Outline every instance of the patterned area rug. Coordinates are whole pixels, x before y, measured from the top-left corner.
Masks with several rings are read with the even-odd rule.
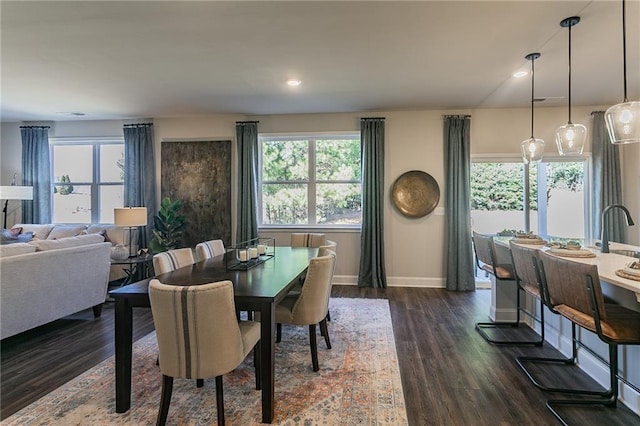
[[[276,344],[275,375],[276,403],[274,425],[406,425],[407,419],[388,301],[380,299],[357,299],[335,298],[330,303],[331,321],[329,325],[332,349],[327,351],[323,338],[318,334],[319,373],[312,372],[308,338],[308,327],[283,326],[282,343]],[[160,396],[161,374],[156,364],[157,346],[154,332],[134,343],[133,353],[132,408],[125,414],[115,413],[114,358],[110,358],[5,420],[2,425],[36,425],[53,424],[76,425],[155,425]],[[260,391],[256,391],[252,359],[250,355],[241,366],[224,377],[225,416],[228,425],[256,425],[261,421]],[[215,379],[206,379],[204,388],[196,388],[195,381],[176,379],[167,424],[192,425],[216,424]]]

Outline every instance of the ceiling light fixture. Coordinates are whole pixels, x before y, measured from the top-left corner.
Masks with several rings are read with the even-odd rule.
[[[623,53],[624,101],[611,107],[605,112],[605,121],[612,144],[619,144],[640,143],[640,101],[629,102],[627,95],[627,72],[626,49],[626,21],[625,17],[626,13],[625,0],[622,0]]]
[[[287,80],[287,85],[291,86],[292,87],[296,87],[301,85],[302,83],[302,81],[297,79],[291,79]]]
[[[540,57],[540,53],[530,53],[525,58],[531,61],[531,137],[521,143],[522,156],[525,164],[540,162],[542,160],[544,149],[544,141],[541,139],[536,139],[534,136],[534,67],[534,61]]]
[[[528,75],[528,71],[518,71],[513,74],[513,77],[517,78],[521,78],[527,75]]]
[[[573,124],[571,120],[571,47],[571,28],[580,22],[580,17],[575,16],[563,19],[560,23],[560,27],[568,28],[569,37],[568,50],[568,123],[558,128],[555,134],[555,138],[559,154],[562,155],[578,155],[582,154],[586,137],[587,131],[586,127],[581,124]]]

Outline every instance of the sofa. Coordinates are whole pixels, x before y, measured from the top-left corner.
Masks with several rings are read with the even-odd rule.
[[[105,300],[109,281],[117,280],[125,276],[121,265],[110,265],[111,250],[117,244],[123,244],[128,236],[124,229],[108,224],[83,225],[79,224],[16,224],[9,230],[3,230],[3,239],[0,248],[0,340],[93,306],[95,317],[99,316],[102,304]]]
[[[109,274],[111,243],[105,242],[101,234],[68,237],[52,240],[36,240],[0,245],[0,340],[88,308],[93,306],[95,317],[99,316],[106,296]]]

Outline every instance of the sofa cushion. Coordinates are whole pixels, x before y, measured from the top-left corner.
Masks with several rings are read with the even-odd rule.
[[[94,244],[104,242],[104,238],[99,234],[92,234],[90,235],[78,235],[80,236],[62,238],[54,240],[34,240],[28,244],[30,244],[36,247],[36,251],[42,251],[59,249],[80,246]]]
[[[39,239],[43,240],[47,238],[48,235],[55,225],[51,224],[17,224],[12,227],[12,229],[18,228],[22,228],[22,233],[33,232],[35,239]]]
[[[88,225],[81,224],[79,225],[55,225],[46,238],[49,240],[59,239],[68,237],[72,237],[80,235],[84,232]]]
[[[127,245],[129,244],[127,239],[128,235],[123,227],[119,227],[115,225],[105,224],[94,224],[89,226],[86,230],[86,234],[94,234],[104,232],[106,240],[110,241],[114,245],[120,244]]]
[[[24,243],[18,242],[12,244],[4,245],[0,245],[0,258],[8,257],[13,256],[35,252],[36,251],[36,247],[28,243]]]

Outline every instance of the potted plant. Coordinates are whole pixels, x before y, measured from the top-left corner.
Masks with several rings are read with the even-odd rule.
[[[154,216],[154,222],[153,237],[149,244],[149,248],[156,253],[172,250],[180,247],[185,222],[185,218],[179,213],[182,206],[182,200],[172,200],[168,197],[163,197],[158,214]]]

